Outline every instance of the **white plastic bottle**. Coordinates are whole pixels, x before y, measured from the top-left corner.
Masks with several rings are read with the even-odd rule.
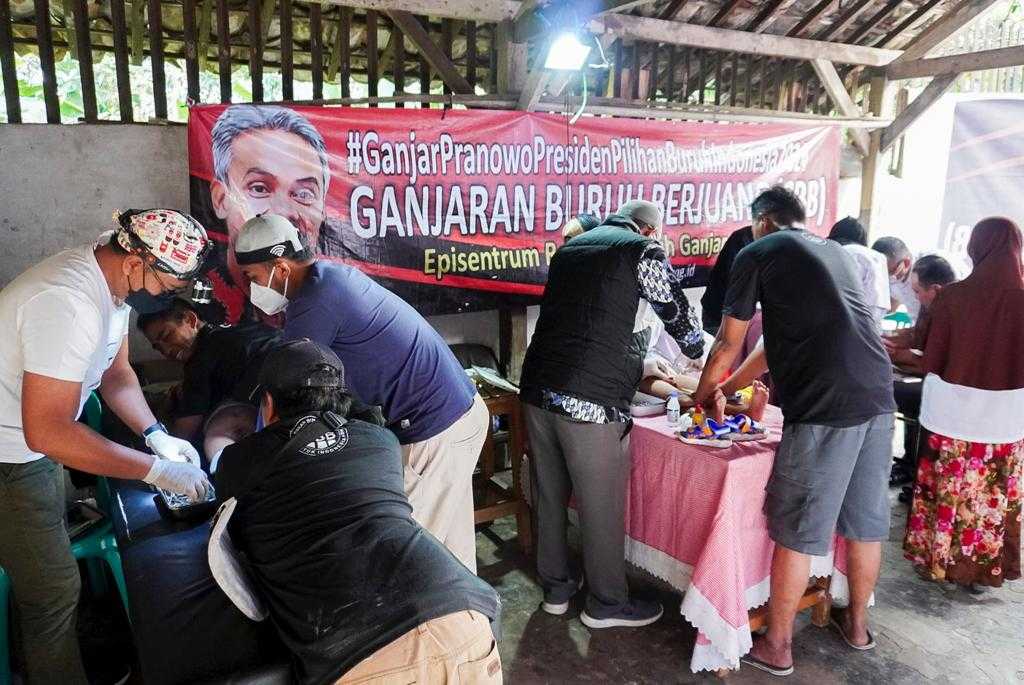
[[[667,421],[670,427],[675,427],[679,425],[680,417],[680,406],[678,397],[678,393],[673,391],[670,395],[666,407],[666,411]]]

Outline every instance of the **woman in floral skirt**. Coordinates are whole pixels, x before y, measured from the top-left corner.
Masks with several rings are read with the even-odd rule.
[[[968,586],[1000,586],[1004,579],[1017,579],[1021,574],[1022,471],[1024,467],[1024,274],[1021,230],[1006,218],[988,218],[975,225],[967,249],[975,268],[967,280],[945,287],[933,305],[922,367],[928,372],[924,383],[920,421],[925,430],[904,547],[905,555],[924,576]]]

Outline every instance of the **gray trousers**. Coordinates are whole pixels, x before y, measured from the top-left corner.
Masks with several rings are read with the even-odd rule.
[[[77,564],[71,553],[65,522],[65,507],[63,469],[51,460],[45,458],[26,464],[0,463],[0,564],[10,576],[14,603],[17,609],[29,684],[86,684],[76,631],[76,612],[80,589],[80,579]]]
[[[570,494],[574,494],[581,529],[583,562],[588,591],[586,612],[596,618],[604,618],[616,613],[628,600],[624,553],[626,488],[629,474],[629,440],[624,423],[594,424],[574,422],[560,415],[523,403],[531,450],[531,464],[537,526],[537,569],[548,602],[564,602],[575,593],[580,579],[571,572],[567,539],[567,506]]]

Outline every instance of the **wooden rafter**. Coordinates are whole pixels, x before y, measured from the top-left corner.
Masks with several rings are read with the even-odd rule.
[[[854,103],[833,64],[827,60],[813,59],[811,64],[822,86],[835,105],[837,110],[845,117],[860,117],[862,113],[859,107]],[[870,140],[866,132],[862,130],[853,130],[852,134],[854,144],[859,152],[863,155],[867,155],[869,151]]]
[[[1024,65],[1024,45],[1008,47],[940,57],[919,59],[912,61],[895,63],[886,69],[886,76],[891,80],[897,80],[930,77],[946,74],[958,74],[963,72],[1012,67]]]
[[[742,31],[686,24],[644,17],[616,15],[607,15],[591,21],[591,28],[600,31],[613,33],[622,38],[719,50],[726,46],[730,51],[803,60],[821,58],[840,63],[859,64],[870,66],[884,66],[900,55],[898,51],[887,50],[766,34],[753,34]]]
[[[906,62],[922,58],[946,39],[965,26],[983,12],[994,4],[998,0],[962,0],[957,6],[926,28],[907,45],[902,55],[893,62]]]
[[[722,26],[728,18],[736,9],[742,0],[726,0],[726,1],[719,10],[712,18],[707,25],[713,27]]]
[[[904,0],[889,0],[884,6],[877,11],[866,21],[861,25],[849,36],[845,42],[856,44],[882,21],[903,4]]]
[[[815,22],[833,4],[834,0],[820,0],[817,4],[807,11],[803,18],[787,32],[786,36],[793,37],[800,36],[801,33]]]
[[[904,31],[930,12],[943,1],[941,0],[930,0],[921,6],[901,20],[896,26],[873,44],[876,47],[885,47],[898,37],[903,34]]]
[[[875,1],[873,0],[854,0],[840,15],[836,20],[816,33],[812,37],[816,40],[828,40],[842,32],[851,23],[866,9]]]
[[[743,29],[749,32],[757,33],[762,31],[795,2],[795,0],[771,0],[763,3],[759,11]]]
[[[471,85],[441,48],[430,37],[427,31],[416,17],[407,12],[392,10],[387,12],[388,16],[417,47],[425,59],[442,80],[453,92],[463,94],[470,94],[474,91]]]

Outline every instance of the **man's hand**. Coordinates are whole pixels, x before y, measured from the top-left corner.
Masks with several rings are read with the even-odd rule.
[[[159,429],[147,436],[145,440],[146,444],[153,453],[159,457],[170,461],[187,463],[198,468],[201,464],[199,454],[192,444],[182,439],[174,437]]]
[[[650,357],[644,359],[643,366],[643,378],[657,378],[672,382],[674,375],[674,371],[666,363],[659,359]]]
[[[143,480],[147,483],[176,494],[183,494],[193,502],[197,502],[205,500],[211,487],[205,473],[200,469],[190,464],[169,461],[157,458]]]

